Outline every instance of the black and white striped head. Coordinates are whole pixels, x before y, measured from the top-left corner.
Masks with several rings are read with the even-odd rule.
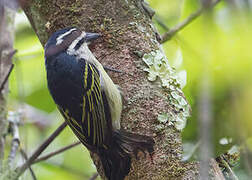
[[[82,46],[85,46],[85,48],[88,48],[87,45],[99,37],[100,37],[100,34],[96,33],[90,33],[82,31],[74,27],[69,27],[71,28],[65,28],[54,32],[48,40],[45,46],[45,57],[47,58],[56,55],[64,50],[72,55],[77,55],[77,54],[79,50]]]

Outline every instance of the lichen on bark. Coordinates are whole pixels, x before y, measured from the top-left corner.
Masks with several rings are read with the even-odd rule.
[[[187,164],[181,162],[182,150],[181,132],[172,125],[165,123],[162,124],[162,131],[157,127],[161,124],[158,121],[158,116],[163,113],[180,114],[184,112],[188,112],[189,106],[185,99],[179,86],[175,85],[176,78],[170,83],[175,88],[171,91],[172,87],[168,90],[162,87],[160,81],[149,82],[147,73],[143,70],[148,67],[141,57],[152,52],[160,52],[164,55],[157,40],[157,35],[149,15],[141,5],[142,0],[113,0],[109,1],[103,0],[39,0],[35,1],[27,1],[23,8],[39,38],[43,46],[51,33],[63,27],[76,26],[85,31],[100,32],[103,36],[96,44],[90,47],[94,54],[102,64],[124,72],[123,74],[110,72],[109,74],[115,83],[120,85],[123,91],[124,97],[124,105],[121,122],[123,128],[133,132],[153,136],[156,142],[153,163],[150,158],[138,160],[134,159],[132,165],[131,171],[129,175],[126,179],[151,179],[156,180],[179,179],[193,179],[197,173],[194,168],[198,165],[193,163]],[[98,158],[92,154],[96,166],[100,175],[104,178],[103,171]],[[167,69],[168,73],[172,74],[173,69]],[[179,107],[183,104],[178,104],[184,102],[182,111]],[[188,114],[181,115],[186,119]]]

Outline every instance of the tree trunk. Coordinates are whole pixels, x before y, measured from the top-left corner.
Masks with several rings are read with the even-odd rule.
[[[7,131],[6,132],[7,125],[7,121],[6,117],[7,113],[6,104],[6,98],[8,91],[8,85],[7,78],[6,78],[8,75],[11,69],[11,65],[12,63],[11,58],[13,54],[14,27],[14,18],[15,12],[4,7],[0,4],[0,169],[1,171],[4,154],[5,140],[4,136]]]
[[[100,62],[104,65],[124,72],[126,73],[111,73],[109,74],[115,83],[120,85],[124,94],[124,107],[121,122],[124,129],[137,133],[153,136],[155,140],[155,152],[152,163],[150,158],[142,158],[139,160],[133,160],[130,175],[125,179],[151,179],[156,180],[179,179],[195,179],[197,175],[197,163],[191,163],[185,164],[181,162],[182,150],[181,130],[189,114],[189,106],[183,95],[175,73],[169,65],[167,60],[157,39],[158,35],[156,32],[151,20],[150,15],[142,5],[142,0],[38,0],[34,1],[22,1],[23,8],[43,46],[52,32],[64,27],[75,26],[88,32],[99,32],[104,36],[91,49]],[[92,157],[100,175],[104,178],[104,174],[98,158],[92,153]]]

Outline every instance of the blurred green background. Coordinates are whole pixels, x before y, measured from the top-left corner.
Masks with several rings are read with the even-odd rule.
[[[251,81],[252,73],[252,31],[251,0],[234,0],[219,3],[208,15],[201,16],[181,31],[169,41],[163,44],[164,49],[172,67],[176,68],[179,76],[186,84],[183,90],[192,108],[192,115],[183,131],[183,139],[185,152],[189,153],[199,143],[198,124],[198,98],[201,90],[199,84],[207,66],[210,82],[213,111],[213,126],[212,132],[214,152],[216,156],[228,150],[233,146],[246,147],[246,158],[241,157],[241,161],[235,167],[235,173],[241,179],[250,179],[251,171],[249,157],[252,147],[252,85]],[[58,113],[47,89],[43,53],[43,49],[40,43],[23,14],[19,12],[16,19],[16,28],[15,49],[19,50],[15,57],[15,67],[10,79],[9,110],[19,109],[25,111],[25,107],[34,111],[43,118],[36,119],[36,116],[25,115],[24,124],[21,128],[22,147],[30,153],[62,122],[62,118]],[[39,180],[57,179],[61,180],[68,179],[84,180],[90,178],[96,171],[87,151],[83,146],[78,146],[49,160],[32,166]],[[150,5],[157,11],[153,21],[162,35],[166,31],[157,21],[162,21],[167,27],[171,28],[199,8],[199,0],[149,0]],[[50,152],[73,142],[77,141],[68,127],[49,147],[45,152]],[[22,178],[26,180],[31,179],[30,175],[27,171]],[[198,159],[194,153],[190,159]]]

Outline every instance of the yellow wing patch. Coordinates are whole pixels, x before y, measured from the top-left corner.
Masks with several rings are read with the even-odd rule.
[[[105,146],[104,144],[107,128],[107,123],[104,106],[101,87],[100,82],[100,75],[97,69],[91,64],[86,63],[84,68],[83,79],[83,88],[84,90],[82,96],[82,104],[80,104],[81,115],[79,119],[75,119],[69,115],[71,115],[68,110],[65,110],[59,107],[60,110],[68,124],[81,141],[85,144],[87,144],[90,146]]]
[[[85,118],[88,122],[87,123],[88,139],[92,139],[92,144],[95,145],[102,145],[103,142],[105,137],[106,122],[105,115],[104,107],[100,83],[100,76],[98,72],[93,65],[87,63],[85,64],[84,81],[84,89],[87,89],[87,91],[85,96],[83,96],[82,121],[83,125],[85,125]],[[89,83],[88,80],[91,80],[91,84],[88,90],[87,88]]]

